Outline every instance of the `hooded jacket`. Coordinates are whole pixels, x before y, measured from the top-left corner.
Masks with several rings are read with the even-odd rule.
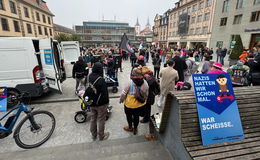
[[[83,61],[78,61],[74,64],[72,74],[73,79],[74,78],[84,78],[84,76],[87,76],[89,71],[88,70],[86,63]]]
[[[96,62],[93,67],[92,69],[92,73],[89,76],[89,82],[93,84],[96,80],[97,78],[102,77],[95,83],[94,87],[95,87],[97,91],[97,95],[98,95],[94,100],[93,99],[94,103],[92,107],[96,107],[104,105],[109,103],[109,98],[107,86],[104,78],[103,77],[103,66],[100,62]],[[87,77],[85,82],[86,84],[87,82]]]

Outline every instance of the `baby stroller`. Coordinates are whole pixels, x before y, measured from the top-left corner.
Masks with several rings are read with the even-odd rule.
[[[92,101],[88,101],[88,98],[87,97],[83,98],[84,92],[83,90],[80,91],[78,91],[78,96],[80,104],[81,111],[76,112],[74,118],[74,120],[78,123],[82,123],[86,122],[88,117],[88,113],[90,112],[90,104],[92,104]],[[110,106],[107,109],[106,121],[107,120],[108,120],[112,112],[112,108],[114,107]]]
[[[239,61],[238,60],[237,64],[233,65],[228,69],[228,73],[229,73],[231,77],[233,87],[234,86],[249,86],[250,84],[249,67],[245,65],[243,65],[243,62]]]

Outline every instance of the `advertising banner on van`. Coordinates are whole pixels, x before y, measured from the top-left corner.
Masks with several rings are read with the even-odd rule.
[[[52,51],[51,49],[45,49],[44,52],[45,64],[48,65],[53,65]]]
[[[203,145],[207,145],[219,143],[232,141],[236,141],[244,139],[244,135],[239,113],[238,108],[229,74],[224,73],[222,74],[194,74],[193,77],[194,86],[194,90],[196,97],[197,107],[199,119],[201,134]]]
[[[6,112],[7,110],[7,88],[5,87],[0,87],[0,112]]]

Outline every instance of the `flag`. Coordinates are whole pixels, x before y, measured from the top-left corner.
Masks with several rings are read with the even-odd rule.
[[[130,47],[129,43],[129,39],[128,39],[126,34],[124,32],[124,34],[121,39],[121,41],[119,47],[120,48],[126,50],[127,52],[134,53],[133,49]]]

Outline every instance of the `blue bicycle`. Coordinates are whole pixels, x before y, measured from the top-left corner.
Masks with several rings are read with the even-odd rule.
[[[13,134],[13,138],[14,138],[17,145],[22,148],[27,149],[38,147],[43,144],[50,138],[54,131],[56,124],[55,118],[54,118],[53,114],[47,111],[38,110],[33,112],[33,108],[29,109],[23,104],[25,103],[20,103],[23,101],[24,97],[28,97],[29,96],[24,93],[16,97],[12,97],[17,99],[15,99],[15,100],[20,102],[18,106],[17,106],[12,109],[0,119],[0,139],[1,139],[5,138],[11,134],[16,123],[18,119],[23,111],[26,115],[20,122],[15,129]],[[1,121],[3,121],[6,117],[7,119],[5,122],[4,126],[1,125]]]

